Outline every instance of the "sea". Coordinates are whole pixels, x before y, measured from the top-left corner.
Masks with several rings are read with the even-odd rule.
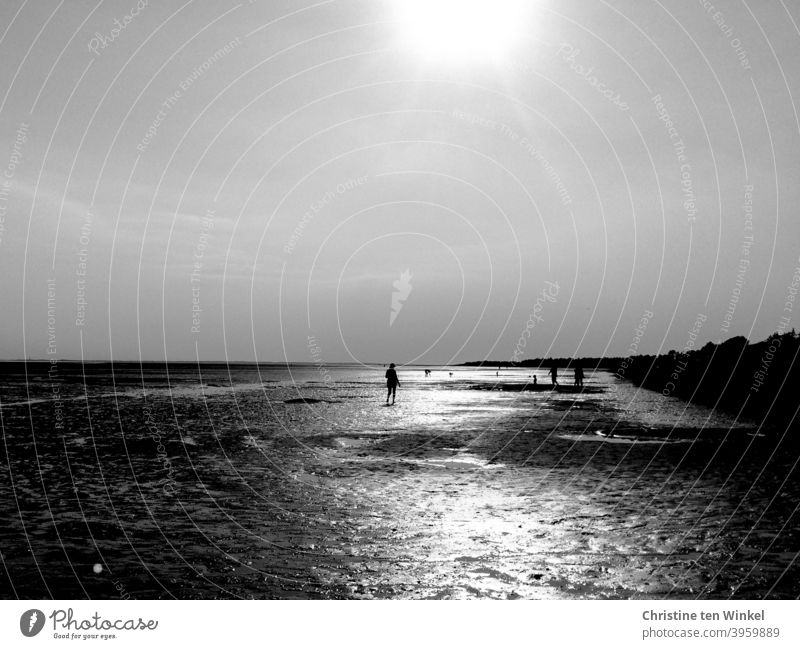
[[[587,370],[583,387],[574,387],[571,369],[562,370],[557,387],[544,369],[447,366],[400,366],[396,404],[387,406],[383,364],[79,363],[59,361],[0,363],[0,596],[6,598],[193,599],[197,598],[322,599],[662,599],[796,598],[800,595],[797,436],[634,386],[603,370]]]

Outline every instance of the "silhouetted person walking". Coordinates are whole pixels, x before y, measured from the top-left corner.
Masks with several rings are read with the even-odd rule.
[[[558,381],[558,370],[556,365],[553,365],[550,370],[551,379],[553,387],[559,386]]]
[[[583,386],[584,372],[581,364],[580,363],[575,366],[574,373],[574,382],[575,386],[581,387]]]
[[[385,377],[387,380],[387,389],[388,389],[386,401],[388,405],[390,396],[392,400],[391,404],[395,404],[395,399],[396,389],[400,383],[396,372],[394,363],[390,363],[389,368],[386,372]]]

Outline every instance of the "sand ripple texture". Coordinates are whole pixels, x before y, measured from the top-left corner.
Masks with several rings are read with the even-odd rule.
[[[93,368],[91,375],[61,366],[57,396],[45,371],[7,372],[0,393],[3,427],[0,532],[0,596],[35,598],[795,598],[800,596],[797,448],[790,431],[771,431],[624,384],[603,371],[588,375],[584,391],[527,389],[531,371],[485,372],[454,367],[424,379],[421,369],[403,369],[397,405],[385,407],[382,368],[338,367],[322,378],[316,368],[180,367],[142,373],[141,368]]]

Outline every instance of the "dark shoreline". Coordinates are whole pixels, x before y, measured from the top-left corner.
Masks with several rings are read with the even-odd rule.
[[[587,370],[604,369],[613,372],[618,379],[631,381],[634,385],[696,404],[710,407],[769,426],[787,428],[795,426],[800,403],[797,388],[800,383],[800,335],[793,331],[786,333],[775,333],[763,341],[751,343],[743,336],[735,337],[718,344],[709,342],[701,348],[681,352],[673,350],[666,354],[622,357],[548,358],[527,359],[516,363],[504,361],[479,361],[464,363],[464,367],[519,367],[548,368],[552,366],[569,369],[579,363]]]

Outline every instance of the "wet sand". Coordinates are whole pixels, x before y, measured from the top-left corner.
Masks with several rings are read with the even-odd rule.
[[[0,592],[4,597],[259,598],[791,598],[799,596],[796,449],[779,435],[619,383],[603,372],[587,378],[586,391],[523,390],[528,376],[463,373],[423,380],[406,373],[395,407],[385,407],[379,373],[344,369],[323,381],[315,372],[209,372],[198,378],[196,368],[161,376],[105,376],[87,384],[62,370],[60,396],[65,428],[55,429],[51,383],[7,379],[1,393],[4,436],[0,498],[2,509]]]

